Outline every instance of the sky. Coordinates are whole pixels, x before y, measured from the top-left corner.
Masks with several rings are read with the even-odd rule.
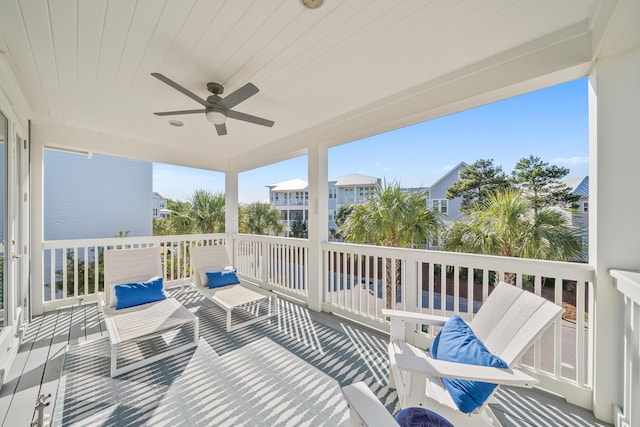
[[[400,183],[404,187],[428,186],[434,183],[454,166],[463,161],[470,164],[480,159],[493,159],[494,165],[501,166],[509,174],[519,159],[533,155],[548,163],[569,168],[568,179],[588,175],[588,101],[587,78],[567,83],[381,134],[329,149],[329,177],[333,178],[353,173],[365,174]],[[197,188],[213,192],[224,192],[224,173],[153,163],[153,190],[170,199],[187,201]],[[239,174],[239,199],[241,203],[269,200],[267,185],[295,178],[307,180],[307,157],[303,156]]]

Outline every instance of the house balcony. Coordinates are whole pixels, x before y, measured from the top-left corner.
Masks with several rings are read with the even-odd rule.
[[[339,385],[364,379],[391,412],[396,409],[394,392],[387,389],[384,347],[388,326],[380,310],[385,307],[472,318],[497,280],[505,280],[564,306],[567,312],[523,357],[520,365],[538,379],[546,394],[530,395],[504,388],[498,404],[519,404],[504,412],[504,422],[520,425],[586,425],[598,422],[578,414],[585,412],[616,426],[640,426],[640,280],[638,211],[640,203],[633,190],[639,181],[640,76],[640,4],[637,0],[444,2],[327,1],[317,10],[306,9],[301,1],[247,2],[164,1],[35,2],[3,0],[0,16],[0,141],[2,148],[2,296],[0,342],[0,415],[5,426],[30,424],[37,396],[52,393],[48,410],[55,422],[87,424],[178,423],[178,411],[192,424],[339,424],[347,422]],[[590,183],[588,264],[574,264],[426,251],[329,243],[329,150],[341,145],[581,78],[588,78],[588,111],[579,112],[588,122],[588,150]],[[224,173],[225,235],[45,241],[44,151],[50,148],[91,155],[95,153]],[[101,286],[101,250],[109,247],[150,245],[163,251],[164,275],[174,295],[201,318],[204,333],[197,350],[112,380],[105,373],[104,329],[95,301]],[[308,206],[308,240],[239,235],[239,175],[306,155]],[[190,292],[189,246],[204,243],[225,244],[242,277],[282,295],[278,320],[228,334],[220,332],[219,311]],[[416,329],[410,339],[426,348],[433,337]],[[207,118],[222,106],[230,120],[221,125]],[[539,142],[502,134],[535,151]],[[183,338],[177,334],[151,343],[161,347]],[[222,97],[209,91],[215,82],[225,83]],[[436,139],[426,155],[442,158]],[[134,346],[132,358],[151,349]],[[531,125],[552,132],[532,116]],[[72,181],[63,190],[75,195]],[[480,147],[490,157],[492,147]]]
[[[304,419],[310,424],[346,425],[349,413],[338,387],[364,379],[391,412],[398,410],[395,392],[387,388],[388,364],[386,349],[388,322],[380,311],[386,307],[442,315],[459,314],[469,321],[490,293],[495,281],[505,279],[565,307],[565,316],[545,333],[521,360],[521,367],[540,380],[540,390],[502,389],[493,408],[504,425],[568,425],[572,423],[601,426],[588,409],[592,398],[592,308],[588,302],[594,283],[594,270],[590,265],[323,242],[319,279],[309,275],[313,268],[308,240],[236,234],[215,234],[52,241],[42,242],[42,291],[44,315],[32,321],[0,397],[6,425],[26,425],[34,413],[16,412],[39,395],[52,393],[51,405],[46,411],[58,425],[104,422],[115,419],[124,423],[142,420],[151,423],[163,418],[174,393],[208,394],[203,388],[215,370],[224,372],[207,399],[192,397],[199,403],[185,413],[194,415],[209,405],[216,406],[206,415],[208,422],[242,420],[249,425],[259,425],[258,418],[278,426]],[[198,349],[109,381],[105,327],[95,302],[102,283],[102,250],[156,246],[162,253],[164,278],[173,295],[200,317],[202,338]],[[225,244],[241,277],[280,295],[279,317],[264,325],[259,324],[231,333],[224,332],[224,312],[191,291],[190,246]],[[613,271],[625,300],[625,371],[634,372],[640,347],[637,337],[640,284],[636,276]],[[276,397],[278,404],[261,406],[259,398],[247,407],[238,399],[249,389]],[[126,403],[116,394],[109,394],[105,404],[97,405],[90,402],[107,387],[115,393],[134,393],[142,397]],[[309,377],[305,392],[322,399],[298,398],[285,384]],[[417,329],[412,336],[414,343],[426,348],[434,337]],[[631,380],[625,384],[628,400],[636,394],[639,386]],[[309,310],[314,294],[320,297],[321,311]],[[549,411],[548,404],[562,410]],[[154,395],[154,404],[144,400]],[[145,352],[142,346],[131,353]],[[252,367],[245,373],[244,362]],[[624,407],[633,407],[631,400]]]

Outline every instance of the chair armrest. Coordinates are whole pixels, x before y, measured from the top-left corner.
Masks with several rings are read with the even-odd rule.
[[[342,391],[350,407],[350,426],[356,426],[379,427],[388,427],[399,426],[395,420],[373,393],[363,382],[359,382],[342,387]]]
[[[383,308],[382,310],[382,314],[390,317],[393,319],[398,319],[403,320],[410,323],[421,323],[426,325],[430,325],[441,326],[445,324],[449,318],[445,316],[439,316],[435,314],[419,313],[415,313],[410,311],[394,310]]]
[[[398,310],[386,309],[382,309],[382,314],[390,317],[393,319],[397,319],[402,320],[409,323],[416,323],[433,325],[438,326],[444,325],[449,318],[444,316],[434,315],[423,313],[418,313]]]
[[[539,382],[539,380],[521,371],[516,369],[481,366],[438,360],[430,357],[419,357],[403,354],[396,355],[397,366],[401,369],[420,373],[427,376],[452,378],[479,381],[497,384],[530,388]]]

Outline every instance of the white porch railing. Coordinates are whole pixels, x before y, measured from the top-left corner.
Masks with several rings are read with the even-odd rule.
[[[638,404],[640,397],[640,273],[617,270],[610,270],[610,274],[616,279],[616,288],[622,295],[624,299],[624,322],[623,339],[624,343],[622,364],[623,368],[622,391],[621,395],[623,396],[622,407],[616,408],[615,425],[619,427],[640,426],[640,408]]]
[[[523,358],[522,363],[540,376],[543,386],[561,393],[571,401],[585,407],[591,404],[590,380],[587,371],[590,361],[587,343],[589,337],[587,305],[589,287],[594,277],[593,267],[584,264],[568,263],[421,250],[379,247],[338,243],[323,243],[324,268],[323,299],[323,310],[337,313],[378,328],[387,328],[387,322],[380,311],[387,306],[403,310],[445,315],[458,314],[469,321],[489,294],[497,278],[528,289],[566,308],[565,320],[556,323]],[[417,339],[427,344],[432,337],[416,331]]]
[[[234,260],[234,265],[241,276],[257,283],[267,289],[274,289],[282,293],[306,302],[308,295],[308,240],[302,239],[249,235],[232,235]]]
[[[226,234],[208,234],[201,235],[155,236],[91,239],[43,241],[43,307],[45,311],[66,305],[77,303],[80,298],[86,301],[95,300],[97,293],[102,291],[103,275],[102,255],[105,248],[140,247],[156,246],[161,248],[164,280],[168,286],[183,284],[191,278],[188,249],[192,245],[226,244]]]
[[[311,288],[322,286],[323,309],[381,329],[388,329],[387,322],[380,311],[388,305],[405,310],[449,315],[455,312],[469,320],[490,293],[496,278],[509,281],[543,296],[568,309],[571,318],[556,323],[523,358],[522,363],[532,372],[539,376],[543,387],[563,395],[570,401],[589,408],[592,401],[590,378],[587,372],[591,363],[588,343],[590,336],[587,301],[589,289],[594,279],[593,268],[589,265],[431,251],[322,242],[323,262],[321,283],[309,279],[309,242],[305,239],[286,238],[250,235],[231,235],[217,234],[52,241],[43,243],[44,275],[44,311],[77,302],[79,297],[90,301],[101,288],[102,273],[101,254],[104,248],[157,246],[162,250],[164,275],[168,285],[178,285],[190,280],[192,273],[189,265],[188,248],[193,245],[227,244],[239,275],[264,287],[306,302]],[[430,336],[416,330],[416,339],[428,343]]]

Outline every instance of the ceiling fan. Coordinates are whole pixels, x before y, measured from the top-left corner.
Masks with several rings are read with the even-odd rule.
[[[221,84],[214,82],[207,83],[207,88],[212,94],[205,100],[160,73],[151,73],[151,75],[194,100],[206,108],[202,109],[161,112],[153,113],[159,116],[205,113],[207,120],[214,124],[218,135],[222,136],[227,134],[225,122],[227,117],[269,127],[273,126],[274,122],[266,119],[232,110],[233,107],[249,98],[259,92],[259,89],[251,83],[246,84],[222,99],[219,95],[223,94],[224,88]]]

